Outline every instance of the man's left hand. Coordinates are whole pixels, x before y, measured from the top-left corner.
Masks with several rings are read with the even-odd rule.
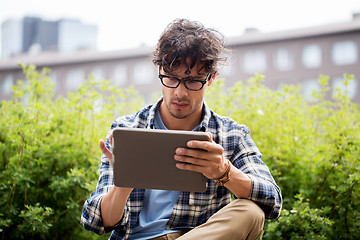
[[[226,170],[227,165],[227,161],[224,156],[224,150],[222,146],[214,142],[212,139],[211,132],[210,134],[210,141],[197,141],[193,140],[188,142],[187,145],[189,148],[176,148],[174,159],[178,161],[177,165],[176,163],[177,168],[184,170],[188,170],[202,173],[205,176],[210,179],[218,178],[221,177]]]

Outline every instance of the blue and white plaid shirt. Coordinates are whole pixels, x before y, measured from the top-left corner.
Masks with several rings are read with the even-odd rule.
[[[231,161],[233,165],[249,176],[252,181],[252,187],[249,199],[255,202],[264,212],[266,218],[271,219],[278,218],[282,205],[282,198],[280,189],[275,182],[268,168],[261,159],[261,153],[250,136],[250,131],[246,126],[237,124],[235,121],[227,117],[220,116],[210,110],[208,106],[204,102],[203,119],[199,126],[200,131],[211,132],[215,142],[223,146],[225,157]],[[104,228],[101,216],[100,205],[103,196],[109,192],[113,185],[113,170],[109,163],[107,157],[103,154],[101,158],[101,165],[99,170],[100,176],[96,189],[86,201],[84,205],[81,219],[81,223],[87,230],[91,230],[98,234],[104,234],[113,230],[110,239],[127,239],[131,234],[133,229],[137,226],[140,212],[144,198],[145,189],[134,189],[130,195],[126,205],[124,215],[120,222],[112,228]],[[192,192],[180,192],[179,196],[175,205],[173,211],[167,224],[167,229],[190,229],[200,225],[216,212],[230,202],[231,198],[229,190],[225,187],[217,186],[214,181],[209,179],[206,192],[202,193]],[[155,105],[151,105],[146,107],[135,114],[121,117],[115,120],[112,125],[105,142],[107,147],[110,148],[108,136],[114,128],[121,127],[146,128],[154,128],[154,122],[155,110],[161,104],[162,98]]]

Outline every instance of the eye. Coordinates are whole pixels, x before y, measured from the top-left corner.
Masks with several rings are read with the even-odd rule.
[[[189,89],[196,90],[200,89],[203,85],[201,81],[195,80],[188,80],[187,79],[186,84]]]
[[[206,76],[202,77],[204,76],[198,76],[196,77],[191,77],[190,81],[191,80],[193,81],[197,81],[201,82],[206,81]]]
[[[198,80],[190,79],[192,80],[188,80],[186,81],[190,84],[194,84],[199,83],[199,80]]]
[[[178,78],[174,77],[168,77],[169,80],[174,82],[178,82],[180,80]]]

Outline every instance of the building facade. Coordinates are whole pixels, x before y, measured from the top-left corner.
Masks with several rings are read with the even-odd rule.
[[[35,17],[24,17],[22,20],[10,19],[2,23],[2,58],[4,59],[25,54],[37,54],[41,52],[51,51],[68,52],[72,52],[81,49],[96,49],[97,41],[97,34],[98,30],[96,25],[84,24],[78,20],[70,19],[63,19],[56,21],[48,21]]]
[[[15,19],[10,19],[2,23],[2,29],[1,27],[2,33],[1,35],[2,41],[1,40],[2,45],[2,49],[1,54],[3,58],[12,56],[22,52],[23,50],[23,25],[22,21]]]
[[[226,39],[226,46],[232,51],[227,64],[220,69],[219,78],[226,78],[225,85],[230,86],[239,81],[245,81],[256,73],[266,75],[265,84],[273,89],[279,89],[282,84],[301,84],[303,94],[310,99],[312,91],[321,89],[317,80],[320,74],[329,75],[331,90],[329,94],[334,93],[338,87],[343,91],[355,102],[360,103],[360,85],[359,81],[360,73],[360,20],[358,15],[354,15],[353,21],[348,22],[279,32],[263,33],[254,29],[248,31],[243,35]],[[92,73],[96,79],[110,79],[114,85],[125,88],[132,85],[150,101],[153,92],[161,92],[161,86],[157,77],[157,70],[151,61],[152,47],[139,47],[141,48],[107,52],[86,51],[74,53],[62,53],[50,52],[35,56],[27,56],[9,59],[5,61],[0,61],[0,99],[9,99],[11,95],[11,86],[19,79],[24,79],[21,69],[17,66],[18,62],[34,64],[40,67],[48,67],[52,69],[51,77],[56,85],[56,95],[64,95],[69,91],[75,91],[82,82]],[[354,74],[355,78],[345,87],[342,83],[344,73]]]

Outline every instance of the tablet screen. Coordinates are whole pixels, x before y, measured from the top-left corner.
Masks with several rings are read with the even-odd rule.
[[[194,140],[209,141],[209,135],[203,132],[162,130],[135,128],[116,128],[113,132],[114,178],[114,185],[121,187],[126,187],[150,189],[158,189],[191,192],[202,192],[206,191],[206,186],[207,178],[200,173],[176,168],[176,161],[174,158],[176,148],[181,147],[186,147],[187,141]]]

